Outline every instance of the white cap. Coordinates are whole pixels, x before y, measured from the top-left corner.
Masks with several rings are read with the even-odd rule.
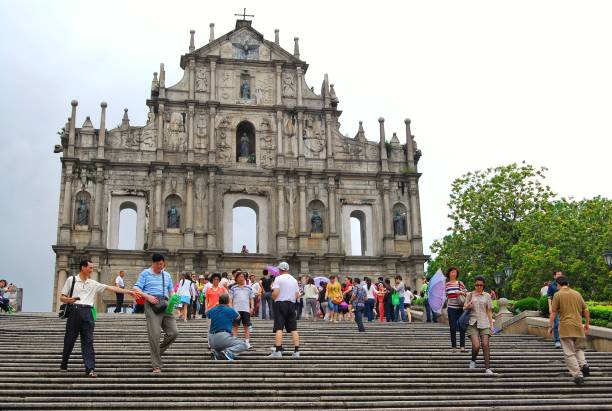
[[[278,265],[278,269],[282,271],[289,271],[289,264],[286,262],[282,262]]]

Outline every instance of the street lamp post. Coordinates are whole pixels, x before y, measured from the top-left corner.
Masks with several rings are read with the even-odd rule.
[[[605,252],[604,251],[603,256],[608,267],[612,269],[612,250],[609,250]]]

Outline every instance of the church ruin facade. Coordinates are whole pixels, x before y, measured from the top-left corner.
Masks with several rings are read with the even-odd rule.
[[[77,101],[72,101],[72,111],[55,151],[61,152],[62,172],[57,243],[52,247],[56,255],[54,305],[59,303],[58,293],[68,275],[78,272],[78,259],[89,256],[97,267],[92,278],[110,285],[120,269],[126,271],[126,284],[131,285],[139,272],[149,264],[152,251],[165,253],[170,273],[230,271],[238,267],[260,274],[263,267],[286,259],[294,275],[403,275],[413,285],[422,277],[427,256],[423,255],[417,167],[420,155],[410,131],[410,120],[405,120],[406,144],[401,144],[396,134],[388,142],[383,118],[378,119],[380,132],[376,143],[367,139],[361,124],[354,139],[341,135],[339,101],[326,75],[319,91],[307,85],[304,77],[309,65],[300,57],[298,37],[292,54],[279,46],[278,30],[273,41],[268,41],[246,20],[238,20],[234,30],[218,38],[211,23],[209,44],[197,49],[192,30],[189,51],[179,59],[183,77],[176,85],[166,86],[164,64],[153,77],[148,105],[148,120],[144,126],[131,126],[126,108],[121,124],[111,130],[106,128],[106,103],[101,103],[101,121],[96,129],[88,117],[80,128],[76,127]],[[233,208],[250,207],[256,215],[256,249],[245,255],[232,249]],[[134,250],[119,250],[120,214],[128,208],[136,214]],[[351,217],[358,220],[361,255],[352,255]]]

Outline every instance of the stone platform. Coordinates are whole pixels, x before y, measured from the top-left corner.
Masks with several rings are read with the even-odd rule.
[[[232,363],[211,360],[206,342],[207,320],[200,319],[178,324],[181,335],[164,357],[165,364],[162,375],[151,375],[145,321],[142,315],[100,314],[96,326],[95,339],[98,379],[85,378],[77,342],[68,373],[59,370],[65,323],[53,314],[22,314],[0,316],[0,394],[0,409],[113,410],[137,410],[238,409],[243,410],[288,409],[332,410],[337,409],[367,409],[561,410],[612,409],[612,353],[587,352],[587,358],[591,366],[591,375],[580,388],[572,383],[564,365],[562,352],[538,337],[526,335],[497,335],[492,338],[492,366],[497,376],[485,377],[481,357],[475,370],[468,369],[469,353],[451,353],[447,327],[439,324],[407,323],[384,324],[366,323],[367,333],[357,333],[354,323],[299,322],[302,358],[293,361],[288,354],[281,361],[266,358],[273,343],[270,321],[254,320],[253,349]],[[293,349],[287,336],[284,343],[289,352]]]

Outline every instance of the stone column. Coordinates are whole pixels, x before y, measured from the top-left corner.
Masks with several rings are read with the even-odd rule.
[[[188,169],[187,174],[186,181],[186,202],[185,219],[186,225],[184,237],[184,248],[193,248],[194,242],[193,215],[193,170]]]
[[[295,209],[294,207],[296,195],[296,189],[292,180],[288,182],[289,217],[288,231],[289,235],[293,236],[296,234],[295,225],[295,218],[294,220],[295,213]]]
[[[306,175],[300,175],[298,184],[299,198],[299,247],[300,251],[306,251],[308,247],[307,242],[308,237],[309,233],[307,228],[306,215]]]
[[[62,224],[60,230],[60,236],[59,243],[66,244],[70,243],[72,222],[71,220],[72,214],[72,182],[74,178],[73,173],[73,165],[70,163],[66,163],[64,178],[64,190],[62,212]]]
[[[195,60],[196,59],[192,58],[189,61],[188,67],[189,83],[189,90],[188,95],[190,100],[193,100],[195,95]]]
[[[389,182],[386,178],[383,182],[383,223],[384,231],[383,229],[384,241],[384,254],[390,254],[394,253],[394,239],[393,234],[391,230],[391,222],[390,197],[390,191]]]
[[[209,115],[209,143],[208,158],[208,162],[214,164],[216,161],[216,144],[215,133],[216,127],[215,129],[216,115],[216,107],[212,106],[211,105]]]
[[[305,167],[304,141],[303,140],[304,119],[304,115],[303,111],[298,111],[297,134],[296,138],[298,143],[298,167]]]
[[[297,106],[302,106],[302,80],[303,74],[302,67],[298,66],[296,70],[297,72]]]
[[[334,144],[332,134],[332,119],[330,113],[325,113],[325,125],[327,144],[327,168],[334,168]]]
[[[98,166],[96,176],[96,187],[94,205],[93,223],[92,236],[92,245],[99,247],[103,245],[101,235],[102,230],[101,226],[102,216],[102,205],[104,201],[104,170],[103,166]]]
[[[98,140],[97,154],[97,158],[104,159],[105,155],[105,134],[106,130],[105,127],[105,122],[107,103],[102,101],[100,105],[101,107],[101,115]]]
[[[379,147],[381,167],[381,171],[389,171],[388,166],[387,153],[385,141],[384,119],[385,118],[381,117],[377,120],[379,121],[380,133]]]
[[[281,63],[277,63],[275,67],[276,67],[276,105],[280,106],[281,104],[282,106],[282,78],[281,80],[282,72],[282,65]]]
[[[155,220],[154,239],[153,243],[154,247],[161,248],[163,247],[163,230],[162,219],[163,215],[162,192],[163,168],[157,168],[155,171],[154,181],[155,191]]]
[[[209,170],[208,183],[208,210],[207,214],[208,222],[208,235],[207,244],[209,249],[217,249],[216,238],[216,227],[215,192],[215,170]]]
[[[284,192],[285,184],[284,175],[280,174],[277,177],[277,211],[278,215],[277,234],[277,253],[283,255],[287,250],[287,237],[285,217],[285,197]]]
[[[405,119],[406,131],[406,148],[407,166],[412,172],[416,172],[416,169],[414,161],[414,150],[413,141],[410,128],[411,120],[409,119]]]
[[[421,224],[420,219],[420,211],[418,187],[418,183],[415,181],[411,181],[409,186],[410,204],[410,211],[412,232],[412,236],[411,240],[412,244],[412,251],[413,255],[418,255],[422,254],[423,247],[422,246]]]
[[[158,124],[157,127],[157,142],[156,157],[157,161],[163,161],[163,157],[164,131],[164,104],[159,102],[157,117]]]
[[[216,61],[212,60],[210,63],[210,100],[212,101],[216,101]]]
[[[72,109],[71,107],[71,112],[69,132],[68,147],[68,151],[67,156],[71,158],[75,156],[75,146],[76,132],[75,128],[76,114],[76,108],[78,104],[78,100],[72,100],[71,103]]]
[[[329,225],[328,248],[330,253],[339,253],[339,235],[337,234],[336,217],[336,190],[335,177],[331,175],[328,179],[328,184],[327,188],[328,192]]]
[[[277,154],[276,152],[277,160],[277,166],[284,164],[284,158],[282,128],[283,113],[280,110],[276,112],[277,132]]]
[[[188,109],[188,162],[194,162],[194,124],[195,108],[193,103],[190,103]]]

